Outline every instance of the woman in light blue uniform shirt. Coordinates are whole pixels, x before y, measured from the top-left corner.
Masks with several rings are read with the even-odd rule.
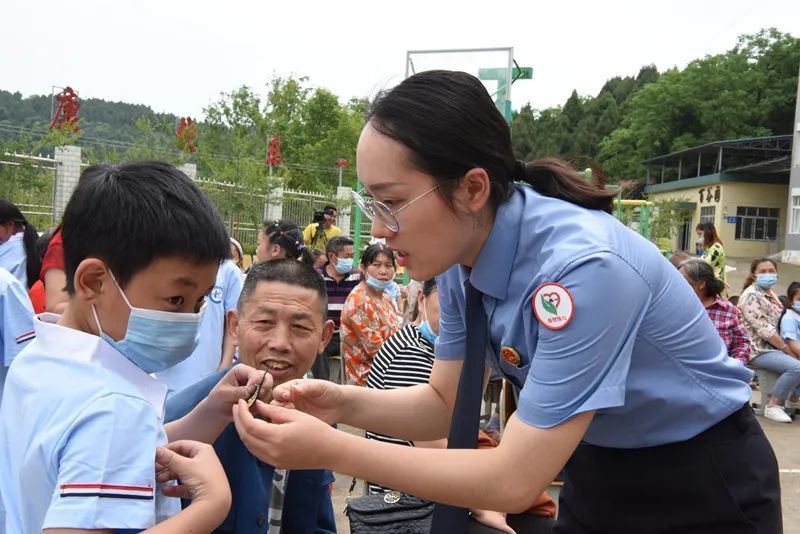
[[[41,260],[36,252],[36,245],[38,234],[35,226],[28,222],[17,206],[8,200],[0,198],[0,267],[4,268],[17,278],[27,291],[38,279]]]
[[[649,242],[610,216],[613,194],[585,181],[567,165],[551,158],[523,164],[513,154],[509,129],[480,81],[464,72],[431,71],[414,75],[377,99],[358,145],[358,174],[369,197],[360,200],[373,222],[372,235],[386,241],[415,280],[438,275],[441,315],[435,362],[429,384],[387,392],[312,381],[284,384],[273,392],[278,406],[258,406],[277,425],[254,419],[243,409],[234,410],[237,426],[250,450],[268,462],[293,468],[321,466],[453,506],[520,513],[564,467],[566,475],[555,532],[672,533],[772,533],[781,531],[780,493],[775,455],[749,408],[751,371],[727,356],[725,346],[689,285]],[[461,370],[485,359],[486,368],[498,368],[521,390],[518,409],[509,421],[499,447],[491,451],[418,449],[365,440],[325,425],[335,421],[408,440],[435,440],[446,436],[452,412],[463,413],[456,394]],[[474,329],[489,326],[486,348],[465,342]],[[434,522],[436,532],[461,532],[452,528]]]

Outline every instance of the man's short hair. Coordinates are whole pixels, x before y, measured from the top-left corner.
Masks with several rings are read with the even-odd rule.
[[[327,318],[327,293],[324,280],[317,270],[311,266],[293,259],[281,259],[254,264],[246,276],[236,309],[242,314],[244,306],[250,299],[257,286],[261,282],[277,282],[309,289],[316,293],[320,301],[320,311],[324,322]]]
[[[343,249],[347,246],[354,246],[354,241],[350,237],[344,236],[337,236],[329,240],[326,246],[326,256],[332,253],[339,256]]]
[[[224,225],[216,209],[202,191],[180,170],[165,162],[143,161],[111,166],[105,165],[91,166],[84,170],[64,212],[62,223],[65,273],[68,293],[74,295],[74,275],[80,263],[89,256],[102,259],[113,273],[119,284],[123,286],[137,273],[146,268],[154,259],[162,257],[185,257],[200,264],[219,263],[230,256],[229,239]]]
[[[332,205],[325,205],[322,211],[325,213],[327,213],[331,211],[336,212],[338,213],[338,209],[336,206]]]

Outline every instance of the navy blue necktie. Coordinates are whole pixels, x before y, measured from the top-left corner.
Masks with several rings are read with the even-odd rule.
[[[466,340],[466,352],[458,387],[448,440],[448,449],[475,449],[477,445],[488,330],[486,318],[482,302],[482,294],[467,280],[465,284],[466,309],[465,314]],[[459,534],[467,532],[469,516],[469,510],[446,505],[436,504],[432,521],[431,534]]]

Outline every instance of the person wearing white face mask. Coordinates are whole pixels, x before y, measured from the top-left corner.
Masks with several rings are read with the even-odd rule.
[[[368,247],[362,255],[360,265],[363,279],[349,295],[342,310],[341,319],[341,327],[342,355],[349,383],[356,385],[365,385],[372,361],[382,344],[399,329],[400,320],[390,298],[384,291],[392,282],[396,267],[393,252],[384,245],[376,244]]]
[[[750,365],[781,374],[772,391],[769,403],[765,408],[764,415],[767,419],[790,424],[792,419],[787,415],[782,406],[785,400],[787,409],[800,407],[798,395],[800,391],[800,363],[794,355],[790,346],[781,335],[778,327],[784,307],[771,289],[778,281],[777,267],[774,261],[767,258],[756,258],[751,264],[750,274],[745,283],[745,288],[739,300],[738,306],[742,312],[743,321],[748,331],[751,341]]]
[[[323,352],[318,355],[311,369],[314,378],[326,380],[330,380],[330,358],[340,354],[341,350],[340,329],[341,313],[348,296],[361,280],[360,272],[353,269],[354,243],[350,237],[338,236],[329,240],[326,247],[327,262],[321,267],[320,272],[325,282],[328,299],[328,310],[327,319],[334,322],[334,331],[331,339]]]
[[[227,373],[189,415],[164,426],[162,422],[167,388],[150,375],[182,362],[196,348],[206,295],[211,291],[220,262],[229,255],[226,229],[212,204],[187,176],[171,165],[153,161],[112,166],[91,166],[84,171],[64,211],[62,226],[66,288],[70,301],[63,314],[42,313],[33,319],[34,338],[14,359],[8,371],[0,413],[0,493],[6,513],[5,532],[84,533],[130,530],[150,532],[212,532],[226,517],[232,499],[223,468],[209,445],[230,422],[232,405],[254,393],[264,374],[243,364]],[[178,497],[191,497],[191,504],[181,512]],[[157,486],[178,477],[183,486]]]

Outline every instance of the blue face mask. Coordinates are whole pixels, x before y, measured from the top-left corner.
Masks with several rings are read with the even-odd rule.
[[[438,340],[438,336],[433,332],[429,323],[426,319],[419,325],[418,330],[421,336],[428,341],[431,345],[435,345],[436,341]]]
[[[800,302],[795,302],[792,307],[793,310],[799,314],[800,314]]]
[[[337,258],[337,261],[333,268],[340,274],[346,274],[352,271],[353,265],[353,258]]]
[[[112,280],[130,309],[130,314],[125,335],[122,340],[116,341],[103,332],[94,304],[92,310],[97,324],[100,337],[133,363],[147,373],[156,373],[174,366],[189,357],[199,344],[200,324],[205,311],[204,305],[198,313],[185,313],[167,312],[133,307],[112,275]]]
[[[392,281],[391,279],[385,281],[377,279],[368,274],[366,282],[368,286],[378,291],[383,291],[391,285]]]
[[[778,275],[774,273],[765,273],[757,275],[756,280],[757,285],[764,289],[769,289],[777,283],[778,279]]]

